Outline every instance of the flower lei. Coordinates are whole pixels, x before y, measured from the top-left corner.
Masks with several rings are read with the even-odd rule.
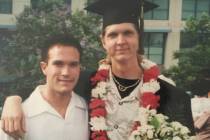
[[[105,102],[107,94],[109,94],[110,90],[108,86],[107,87],[107,82],[109,79],[109,73],[110,65],[106,64],[107,63],[102,63],[99,67],[99,68],[95,75],[91,78],[91,82],[93,86],[95,86],[96,87],[92,89],[91,94],[91,100],[89,105],[90,111],[90,119],[91,131],[92,131],[91,135],[91,139],[94,140],[109,140],[107,133],[108,127],[106,124],[106,118],[107,112],[105,106]],[[159,107],[159,103],[160,97],[154,94],[160,89],[160,85],[157,81],[157,79],[159,75],[159,70],[158,66],[154,63],[146,59],[142,59],[141,65],[144,71],[143,72],[143,84],[140,88],[141,93],[139,94],[141,95],[139,99],[139,113],[146,112],[143,110],[150,110],[155,109]],[[145,122],[144,118],[138,118],[134,120],[133,125],[132,131],[134,131]]]

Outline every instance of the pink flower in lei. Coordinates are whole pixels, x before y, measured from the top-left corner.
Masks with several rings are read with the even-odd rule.
[[[109,79],[109,68],[110,66],[106,64],[101,64],[103,65],[100,65],[98,70],[96,74],[91,78],[92,85],[96,87],[92,89],[91,94],[91,101],[89,106],[90,108],[90,122],[92,134],[91,135],[91,139],[94,140],[109,140],[107,133],[108,127],[106,124],[106,116],[107,112],[105,106],[105,99],[106,95],[110,92],[109,89],[106,84]],[[139,105],[140,113],[142,107],[149,110],[151,109],[155,109],[159,107],[159,103],[160,97],[154,94],[159,90],[160,87],[158,81],[157,83],[157,78],[159,74],[159,69],[157,65],[149,60],[143,59],[141,65],[142,66],[144,70],[143,77],[143,84],[140,91],[142,92],[139,100]],[[136,119],[138,120],[134,120],[133,125],[132,131],[136,130],[137,127],[141,126],[141,124],[146,122]]]

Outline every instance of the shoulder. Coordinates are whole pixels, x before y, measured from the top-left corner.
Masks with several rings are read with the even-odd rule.
[[[163,80],[159,79],[158,80],[160,84],[160,89],[157,93],[160,97],[160,110],[161,110],[165,112],[169,112],[173,114],[174,114],[175,111],[178,115],[181,111],[182,113],[186,108],[189,109],[191,108],[191,99],[190,97],[184,90],[174,86]]]
[[[190,97],[184,90],[177,87],[161,79],[157,79],[160,84],[160,89],[157,94],[160,95],[160,105],[158,109],[158,112],[162,113],[167,116],[168,116],[171,121],[177,121],[186,126],[190,129],[192,134],[194,134],[194,129],[192,116],[191,107],[191,99]]]
[[[174,86],[163,80],[159,79],[158,80],[160,84],[160,89],[157,93],[160,97],[160,108],[162,108],[164,110],[181,110],[190,105],[191,104],[191,100],[190,97],[184,90]]]
[[[83,80],[83,78],[87,79],[86,78],[88,79],[97,71],[93,70],[83,70],[80,72],[80,76]]]
[[[171,79],[161,74],[161,75],[158,76],[158,78],[174,86],[176,86],[175,82]]]
[[[79,106],[79,108],[87,110],[88,109],[87,104],[87,103],[84,98],[74,92],[72,94],[72,99],[75,101],[73,101],[78,108]]]
[[[175,98],[178,97],[182,96],[180,97],[190,98],[189,95],[186,94],[185,90],[182,89],[177,87],[173,84],[169,83],[169,82],[162,79],[158,79],[158,81],[160,84],[160,88],[159,93],[161,94],[165,94],[167,96],[175,96]]]
[[[80,77],[76,86],[74,89],[75,92],[82,97],[87,101],[89,101],[91,88],[90,80],[91,76],[95,73],[95,71],[89,70],[82,70],[80,74]]]
[[[27,117],[31,117],[41,113],[42,112],[46,109],[46,103],[43,102],[45,102],[41,95],[41,89],[43,86],[44,85],[40,85],[35,88],[35,89],[27,99],[22,103],[22,107],[25,115]]]
[[[76,86],[76,88],[83,85],[83,84],[87,85],[85,84],[89,83],[91,76],[96,72],[92,70],[81,70],[80,75],[78,82]]]
[[[41,90],[40,88],[44,87],[42,86],[44,85],[40,85],[36,87],[31,94],[22,104],[23,107],[26,108],[29,106],[33,106],[36,101],[40,99],[41,95],[40,96]]]

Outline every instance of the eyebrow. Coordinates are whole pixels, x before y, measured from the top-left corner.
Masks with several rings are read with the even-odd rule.
[[[107,37],[116,36],[118,33],[115,31],[113,31],[109,33],[108,32]]]
[[[136,32],[131,29],[127,29],[119,32],[117,31],[112,31],[108,33],[107,32],[107,36],[117,35],[118,33],[129,34],[127,33],[132,33]]]
[[[56,60],[51,63],[53,64],[63,64],[64,62],[60,60]]]
[[[61,64],[61,65],[65,64],[65,62],[60,60],[56,60],[52,62],[52,64],[57,65]],[[74,60],[69,62],[68,61],[68,65],[79,65],[80,63],[80,61]]]

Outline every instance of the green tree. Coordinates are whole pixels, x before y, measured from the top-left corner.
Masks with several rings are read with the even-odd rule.
[[[7,86],[7,89],[3,92],[8,94],[13,93],[13,94],[18,93],[23,95],[29,94],[32,90],[37,84],[41,83],[43,78],[39,68],[40,48],[43,47],[43,43],[46,37],[52,34],[63,32],[69,32],[77,37],[81,42],[84,52],[82,58],[82,64],[83,68],[95,68],[99,59],[104,55],[99,43],[100,19],[96,16],[87,14],[81,11],[78,11],[72,14],[68,11],[64,1],[58,0],[39,0],[33,8],[29,7],[26,7],[23,13],[19,16],[17,18],[16,30],[11,37],[6,39],[8,45],[2,46],[0,49],[0,55],[2,59],[0,61],[0,65],[3,66],[5,71],[7,72],[8,76],[12,77],[12,82],[8,82],[9,86]]]
[[[179,61],[177,66],[174,66],[170,68],[170,69],[165,72],[173,79],[174,79],[178,86],[190,91],[194,94],[201,95],[207,94],[207,93],[210,89],[210,35],[210,17],[207,15],[203,15],[200,19],[190,18],[186,23],[186,27],[183,34],[184,34],[182,44],[182,48],[186,49],[182,49],[174,54],[174,58],[178,59]]]

